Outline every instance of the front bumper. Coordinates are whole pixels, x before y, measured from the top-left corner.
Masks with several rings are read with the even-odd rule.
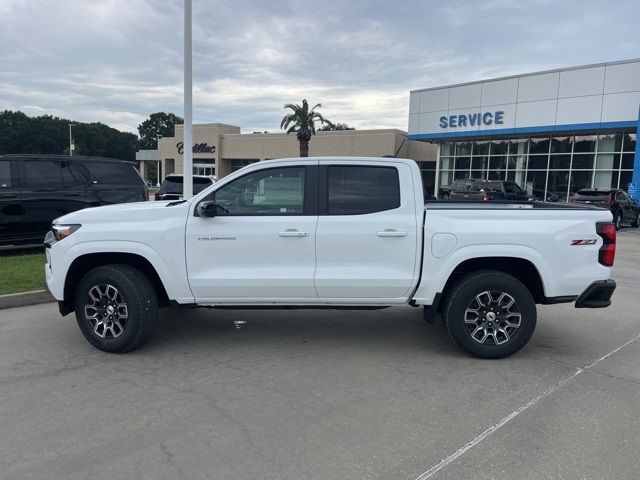
[[[576,300],[575,305],[576,308],[605,308],[611,305],[611,297],[616,287],[616,282],[611,279],[600,281],[594,282],[585,289]]]

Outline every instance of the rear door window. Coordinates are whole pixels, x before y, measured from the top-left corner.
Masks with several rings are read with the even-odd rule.
[[[62,178],[62,162],[43,160],[26,160],[22,162],[22,172],[25,187],[36,189],[46,189],[53,190],[62,189],[63,185]]]
[[[11,172],[11,162],[8,160],[0,160],[0,189],[7,189],[12,188],[13,182]]]
[[[83,163],[84,167],[88,170],[93,178],[99,184],[124,185],[142,185],[144,182],[133,165],[127,163],[109,162],[98,162],[88,161]]]
[[[327,215],[355,215],[372,213],[394,209],[400,207],[400,196],[399,177],[397,169],[393,167],[359,166],[329,166],[327,176]]]

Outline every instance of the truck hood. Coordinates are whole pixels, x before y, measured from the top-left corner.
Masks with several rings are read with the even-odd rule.
[[[176,213],[182,215],[182,211],[190,205],[188,201],[180,203],[173,201],[156,201],[138,202],[118,204],[82,209],[57,218],[52,222],[57,224],[92,223],[99,220],[100,222],[113,220],[126,222],[139,219],[147,219],[159,217],[171,216]]]

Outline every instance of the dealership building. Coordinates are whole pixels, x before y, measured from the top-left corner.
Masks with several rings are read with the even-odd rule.
[[[410,95],[408,140],[433,143],[438,146],[436,168],[436,190],[458,178],[489,178],[515,181],[535,198],[546,198],[554,193],[564,200],[581,188],[619,188],[627,190],[633,178],[636,189],[640,184],[640,157],[637,139],[640,131],[640,59],[547,71],[412,91]]]
[[[193,174],[221,178],[248,164],[269,159],[299,156],[299,143],[295,134],[277,133],[241,133],[240,127],[219,123],[193,124]],[[429,143],[408,140],[407,132],[394,129],[318,131],[309,142],[309,156],[363,156],[412,158],[417,161],[423,173],[423,183],[426,191],[434,193],[437,146]],[[176,125],[174,137],[159,138],[157,150],[145,150],[137,152],[137,160],[141,160],[141,174],[146,177],[146,162],[160,162],[161,178],[171,173],[183,173],[183,125]]]
[[[628,189],[632,179],[637,189],[640,184],[640,145],[637,141],[640,128],[640,59],[568,68],[411,91],[407,132],[393,129],[318,132],[310,141],[309,156],[394,156],[415,159],[421,167],[425,189],[430,195],[459,178],[498,179],[515,181],[532,196],[541,199],[556,194],[562,201],[581,188]],[[241,133],[239,126],[211,123],[193,125],[193,173],[220,178],[250,163],[269,159],[299,156],[299,145],[295,134],[275,133]],[[156,161],[161,164],[161,175],[183,172],[183,125],[176,125],[174,137],[159,138],[157,151],[138,151],[138,160]]]

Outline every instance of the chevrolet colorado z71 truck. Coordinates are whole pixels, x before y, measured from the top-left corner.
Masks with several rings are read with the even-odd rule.
[[[442,202],[424,203],[420,169],[412,159],[332,158],[282,159],[255,163],[235,172],[188,200],[124,204],[86,209],[57,218],[46,238],[46,282],[63,315],[74,311],[82,334],[97,348],[111,352],[125,352],[143,344],[151,335],[159,307],[172,305],[232,308],[382,308],[397,305],[423,306],[428,322],[439,312],[452,340],[469,354],[486,358],[505,357],[521,349],[529,341],[536,324],[536,304],[574,302],[576,307],[607,307],[616,284],[610,277],[615,251],[616,234],[610,211],[592,207],[528,202],[483,204]]]

